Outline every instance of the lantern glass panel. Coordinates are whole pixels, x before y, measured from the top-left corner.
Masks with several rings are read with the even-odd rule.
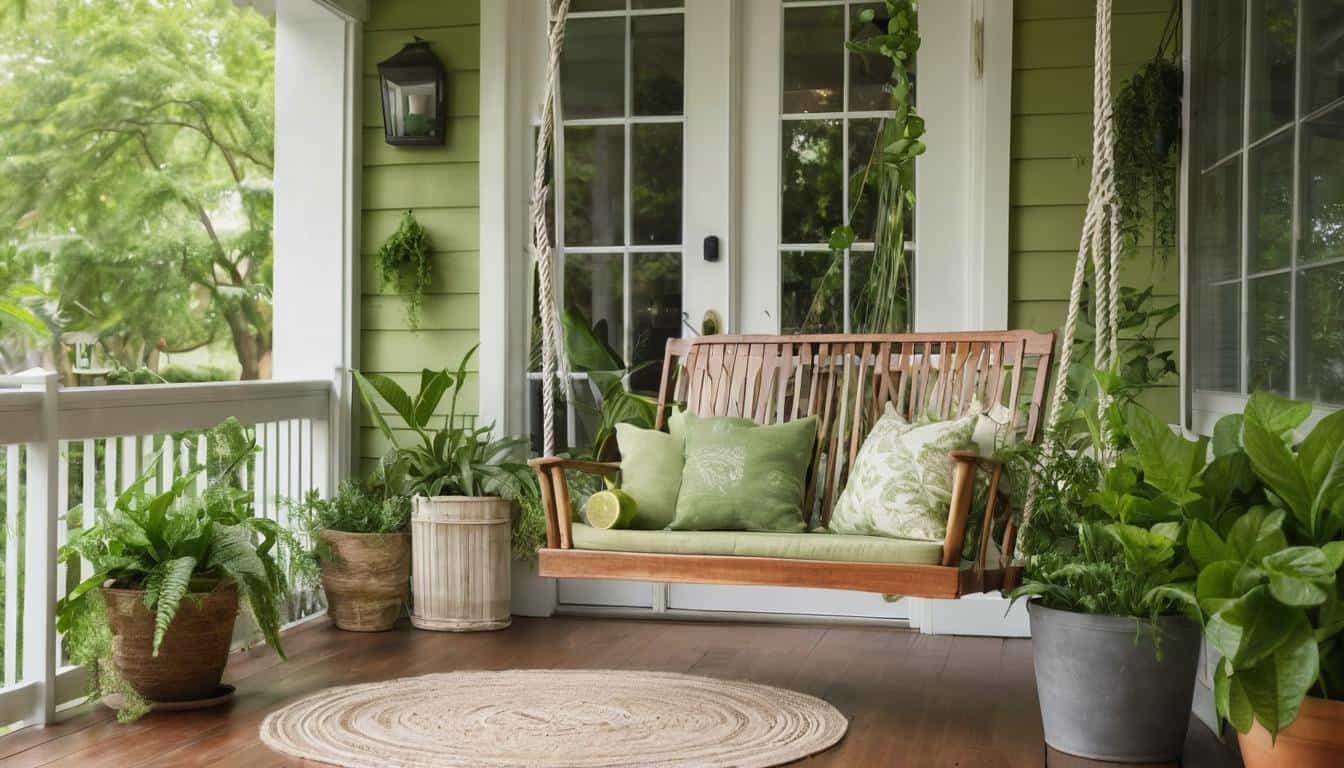
[[[397,73],[384,78],[385,116],[390,135],[400,137],[429,137],[435,135],[437,128],[437,81],[433,70],[424,69],[417,72]]]

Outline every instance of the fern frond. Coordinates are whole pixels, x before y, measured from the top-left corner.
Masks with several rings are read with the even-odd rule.
[[[282,659],[286,658],[279,639],[280,616],[277,596],[283,593],[284,575],[271,558],[259,555],[246,528],[239,526],[217,525],[215,529],[215,536],[207,569],[217,568],[237,585],[241,598],[247,605],[266,642],[274,647]]]
[[[187,593],[191,577],[197,565],[197,559],[187,556],[165,562],[159,571],[163,574],[157,587],[157,602],[155,614],[155,632],[153,644],[153,655],[157,656],[163,638],[178,609],[183,596]]]

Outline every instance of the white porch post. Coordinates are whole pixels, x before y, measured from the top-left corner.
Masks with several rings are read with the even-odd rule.
[[[24,385],[23,390],[42,392],[41,416],[42,432],[40,441],[25,444],[27,500],[25,530],[25,584],[22,643],[23,657],[23,682],[35,687],[30,709],[24,720],[29,724],[46,724],[54,721],[56,700],[56,646],[55,607],[57,596],[56,565],[57,517],[59,447],[58,412],[59,383],[56,372],[44,372],[37,383]]]

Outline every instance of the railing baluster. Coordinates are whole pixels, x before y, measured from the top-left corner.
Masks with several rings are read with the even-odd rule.
[[[6,686],[18,683],[19,633],[20,618],[19,613],[19,548],[21,541],[21,533],[19,529],[20,483],[20,446],[12,444],[5,446],[6,473],[5,548],[4,613],[5,621],[4,650],[4,682]]]
[[[96,445],[94,439],[86,438],[82,444],[81,466],[82,476],[81,498],[82,512],[80,523],[81,528],[89,527],[93,523],[96,506],[96,474],[97,470],[96,455]],[[80,567],[80,580],[93,575],[92,565],[81,556]]]
[[[56,541],[53,555],[68,542],[68,516],[70,507],[69,494],[69,459],[70,443],[66,441],[57,441],[57,466]],[[68,591],[68,565],[58,560],[55,567],[55,590],[57,599],[63,598]],[[57,634],[55,655],[57,667],[63,666],[64,655],[63,636]]]
[[[174,456],[175,450],[173,437],[169,434],[165,434],[162,441],[161,465],[162,489],[165,491],[171,489],[174,478],[174,466],[175,468]]]
[[[118,494],[118,439],[114,437],[104,439],[104,487],[105,498],[104,505],[106,509],[111,509]]]
[[[121,438],[122,443],[121,460],[121,480],[119,489],[124,491],[133,484],[137,476],[137,441],[135,436],[125,436]]]
[[[150,434],[140,436],[141,444],[141,458],[140,473],[151,473],[145,485],[145,491],[151,495],[157,493],[157,483],[156,478],[151,471],[154,465],[155,453],[155,436]]]
[[[202,434],[197,437],[196,450],[196,461],[198,465],[204,467],[206,464],[208,456],[208,441],[205,435]],[[198,493],[204,494],[208,486],[209,480],[207,472],[203,470],[196,476],[196,486]],[[246,465],[242,470],[246,473]],[[246,481],[244,478],[244,488]]]

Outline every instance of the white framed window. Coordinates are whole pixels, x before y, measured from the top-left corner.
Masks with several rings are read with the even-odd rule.
[[[1219,415],[1240,410],[1250,392],[1261,389],[1334,407],[1344,403],[1344,49],[1332,42],[1344,32],[1344,6],[1321,0],[1222,0],[1198,3],[1190,15],[1189,70],[1186,242],[1189,351],[1185,380],[1190,396],[1190,428],[1206,433]]]

